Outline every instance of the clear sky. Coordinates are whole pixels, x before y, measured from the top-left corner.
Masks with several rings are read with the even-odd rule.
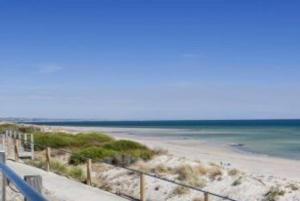
[[[252,1],[230,0],[200,0],[196,1],[182,0],[139,0],[133,1],[101,0],[45,0],[27,1],[0,0],[0,117],[80,118],[107,119],[113,120],[122,119],[214,119],[275,118],[300,118],[300,1],[266,0]]]

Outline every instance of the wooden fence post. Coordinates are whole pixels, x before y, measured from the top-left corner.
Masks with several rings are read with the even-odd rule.
[[[37,191],[37,192],[42,193],[42,187],[43,189],[42,181],[42,177],[39,175],[26,175],[25,174],[24,179],[26,182],[27,183]],[[24,198],[24,201],[28,201],[28,199]]]
[[[51,151],[50,147],[47,147],[46,150],[46,171],[48,171],[49,173],[50,169],[51,155]]]
[[[91,185],[90,186],[92,185],[92,180],[91,176],[92,178],[91,172],[92,174],[92,161],[93,160],[89,159],[87,161],[87,182],[86,180],[87,185]]]
[[[34,160],[34,137],[32,133],[30,136],[30,139],[31,137],[30,142],[31,155],[31,159]]]
[[[18,163],[19,159],[19,140],[18,139],[14,139],[14,145],[15,157],[15,161],[17,161]]]
[[[25,132],[24,137],[24,145],[27,146],[27,134]]]
[[[209,201],[208,194],[206,191],[204,194],[204,201]]]
[[[1,135],[2,139],[2,143],[3,151],[6,152],[6,140],[5,135]]]
[[[140,173],[140,201],[145,201],[145,185],[144,174],[142,173]]]

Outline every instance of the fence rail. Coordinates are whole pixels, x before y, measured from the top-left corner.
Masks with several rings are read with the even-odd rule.
[[[5,201],[6,199],[6,186],[7,180],[14,185],[25,198],[29,201],[47,201],[47,199],[43,197],[43,196],[27,183],[20,177],[10,168],[5,164],[6,159],[5,154],[5,152],[0,152],[0,171],[2,174],[2,190],[1,201]]]
[[[174,184],[182,187],[197,191],[203,193],[204,197],[204,201],[209,201],[210,196],[229,201],[239,201],[216,193],[204,190],[200,188],[173,180],[152,174],[139,170],[131,168],[121,165],[116,165],[108,162],[104,160],[96,160],[98,161],[93,161],[95,162],[102,163],[114,166],[140,175],[140,201],[144,201],[146,200],[145,195],[145,183],[144,176],[146,176],[151,177],[156,179]],[[42,148],[47,151],[45,152],[46,164],[46,170],[50,172],[50,166],[51,154],[50,156],[51,151],[50,147],[43,146],[36,143],[34,143],[33,138],[30,142],[26,140],[23,144],[26,144],[32,148],[35,146]],[[90,158],[82,157],[83,160],[84,158],[87,162],[87,182],[86,182],[88,185],[92,185],[91,170],[92,163]],[[9,136],[15,139],[23,140],[20,133],[16,133],[14,134]],[[70,154],[72,154],[72,152],[62,149],[57,149],[57,150]],[[32,155],[31,159],[32,158],[34,158],[33,152],[31,149]],[[15,156],[16,160],[19,157]],[[15,147],[15,151],[18,150]],[[16,155],[19,152],[15,152]],[[10,132],[5,132],[8,133]]]

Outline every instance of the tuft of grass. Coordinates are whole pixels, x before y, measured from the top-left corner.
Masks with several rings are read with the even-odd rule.
[[[235,180],[232,184],[232,186],[237,186],[241,184],[242,182],[242,177],[239,177],[239,178]]]
[[[181,186],[179,186],[175,188],[172,193],[173,196],[183,195],[188,193],[191,191],[189,189]]]
[[[87,147],[89,148],[84,148],[72,154],[69,162],[72,164],[78,165],[78,164],[86,162],[88,157],[89,158],[93,160],[93,161],[107,159],[105,158],[110,158],[117,155],[117,151],[105,149],[101,147]]]
[[[210,179],[213,180],[214,180],[218,177],[222,176],[223,173],[222,172],[219,166],[212,166],[212,167],[208,169],[208,174]]]
[[[228,171],[228,175],[231,176],[235,176],[239,174],[240,173],[239,170],[235,169],[231,169]]]
[[[167,173],[169,172],[169,168],[162,164],[160,164],[150,169],[151,172],[157,175],[158,175],[162,174]]]
[[[205,166],[201,165],[199,165],[195,167],[196,170],[199,175],[206,175],[208,171],[208,170]]]
[[[183,165],[175,169],[175,173],[178,174],[177,180],[184,181],[184,182],[189,184],[193,186],[203,187],[207,184],[206,183],[205,181],[200,179],[199,177],[200,175],[196,168],[191,167],[193,166],[187,165]]]
[[[26,160],[26,164],[36,167],[41,169],[45,169],[46,167],[46,162],[43,160],[33,159],[35,160]]]
[[[292,184],[289,184],[285,187],[292,189],[290,190],[295,191],[299,190],[299,186],[297,184],[291,183]]]
[[[84,172],[81,167],[77,166],[70,166],[66,165],[61,162],[57,160],[51,160],[50,165],[50,171],[54,172],[54,173],[70,177],[74,179],[82,182],[85,181],[86,177],[85,173]],[[45,169],[46,165],[46,161],[44,160],[34,159],[36,160],[28,160],[26,163],[33,166],[41,169]]]
[[[77,166],[71,166],[69,167],[68,168],[68,176],[72,177],[73,178],[82,182],[86,180],[86,176],[83,170],[81,170],[83,169]]]
[[[274,187],[273,185],[269,190],[264,196],[265,196],[263,200],[264,201],[274,201],[278,200],[279,195],[280,196],[283,196],[285,193],[285,191],[281,190],[280,189],[278,186]]]
[[[67,166],[62,163],[59,161],[55,160],[51,160],[50,165],[50,170],[56,173],[62,174],[66,175],[68,172]]]

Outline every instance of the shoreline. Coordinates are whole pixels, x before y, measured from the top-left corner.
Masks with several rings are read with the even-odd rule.
[[[172,155],[179,157],[183,157],[192,160],[199,160],[219,164],[225,167],[232,168],[236,168],[249,173],[253,175],[267,177],[275,177],[292,180],[300,180],[300,161],[298,160],[288,159],[241,151],[227,144],[214,144],[199,140],[181,139],[171,139],[155,137],[141,136],[131,135],[124,132],[114,132],[111,128],[99,127],[80,127],[58,126],[38,126],[44,129],[67,131],[72,133],[87,131],[99,131],[104,132],[118,139],[130,139],[144,144],[152,148],[160,148],[168,151]]]

